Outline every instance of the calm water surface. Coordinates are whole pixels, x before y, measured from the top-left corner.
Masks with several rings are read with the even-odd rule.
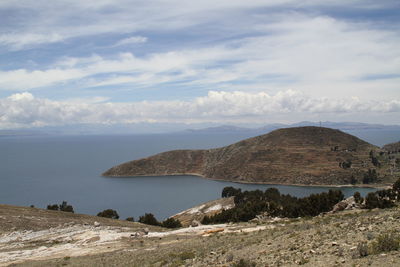
[[[49,204],[58,203],[65,200],[72,205],[77,213],[94,214],[108,208],[116,209],[122,218],[133,216],[137,218],[147,212],[155,214],[157,218],[163,219],[180,211],[209,200],[219,198],[222,190],[226,186],[240,187],[244,190],[260,189],[264,190],[272,185],[263,185],[241,184],[210,180],[192,176],[147,177],[125,178],[107,178],[99,176],[102,172],[116,164],[173,149],[186,149],[211,148],[227,145],[247,137],[243,134],[217,135],[196,134],[184,135],[170,135],[105,136],[0,137],[0,203],[27,206],[45,207]],[[301,187],[276,185],[282,193],[294,195],[298,197],[329,190],[327,187]],[[344,188],[343,191],[346,196],[352,195],[356,190],[364,194],[374,189],[364,189]]]

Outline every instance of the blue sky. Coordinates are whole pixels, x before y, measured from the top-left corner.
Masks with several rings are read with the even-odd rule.
[[[249,123],[260,124],[278,122],[287,123],[307,120],[356,121],[400,125],[400,1],[319,0],[299,1],[290,0],[250,1],[227,0],[181,1],[172,0],[142,1],[121,0],[49,1],[15,1],[1,0],[0,5],[0,129],[77,124],[194,123],[234,124]]]

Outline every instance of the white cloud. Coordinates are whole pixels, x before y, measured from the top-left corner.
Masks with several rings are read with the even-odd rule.
[[[0,71],[0,88],[6,88],[10,90],[28,90],[33,88],[42,87],[48,86],[60,83],[85,77],[87,74],[84,70],[74,69],[57,69],[42,70],[38,70],[30,71],[23,69],[14,70],[10,71]]]
[[[120,46],[124,45],[137,44],[145,43],[149,40],[148,39],[147,37],[139,36],[133,36],[131,37],[119,40],[114,46]]]
[[[274,10],[283,9],[295,10],[305,7],[309,9],[322,7],[376,9],[395,6],[397,1],[391,0],[380,2],[369,0],[355,0],[351,1],[339,0],[328,1],[324,0],[299,1],[293,0],[217,0],[189,1],[167,0],[117,0],[113,1],[109,0],[62,0],[54,1],[36,0],[21,0],[17,1],[1,0],[0,8],[9,13],[19,9],[24,11],[16,14],[11,13],[10,22],[8,17],[3,17],[0,34],[0,44],[8,46],[15,50],[29,48],[33,45],[58,42],[71,38],[104,34],[126,34],[141,31],[167,31],[187,28],[199,25],[203,25],[211,22],[216,29],[225,28],[227,24],[231,25],[230,31],[241,30],[250,30],[253,26],[254,16],[248,14],[250,10],[270,9],[272,14]],[[19,18],[18,23],[15,23],[15,17]]]
[[[216,61],[226,59],[231,53],[222,48],[217,47],[204,49],[162,53],[156,53],[144,58],[139,58],[130,53],[123,53],[111,59],[106,59],[96,55],[86,58],[64,58],[56,63],[53,69],[29,71],[25,69],[21,69],[8,71],[0,71],[0,89],[11,90],[27,90],[40,87],[44,87],[101,74],[105,74],[108,77],[101,77],[93,78],[92,86],[96,86],[127,83],[147,83],[154,86],[158,83],[169,81],[177,81],[195,73],[190,70],[193,68],[201,68]]]
[[[130,85],[134,88],[140,86],[157,87],[166,82],[176,82],[183,86],[200,86],[208,88],[222,88],[226,90],[240,89],[242,91],[257,85],[257,90],[268,88],[272,92],[294,88],[311,95],[331,97],[349,95],[366,96],[370,99],[383,97],[390,98],[397,97],[399,88],[400,50],[400,34],[394,30],[371,29],[369,23],[357,23],[347,22],[324,16],[307,16],[303,14],[294,13],[289,17],[285,15],[274,15],[268,23],[257,24],[258,36],[226,41],[216,45],[146,54],[139,57],[129,52],[107,57],[96,55],[81,58],[65,57],[46,69],[28,70],[23,68],[14,70],[0,71],[0,90],[27,90],[40,87],[55,86],[77,80],[81,86]],[[390,79],[367,80],[363,79],[371,75],[376,75],[397,74]],[[127,43],[131,38],[120,40]],[[383,89],[387,94],[382,94]]]
[[[288,90],[272,95],[265,92],[249,93],[237,91],[233,92],[215,91],[210,91],[207,96],[196,98],[190,101],[149,101],[122,103],[115,103],[105,102],[106,98],[96,97],[92,99],[60,101],[38,98],[27,92],[14,94],[6,98],[0,99],[0,128],[27,127],[49,125],[77,124],[81,123],[104,124],[148,122],[179,122],[183,123],[204,122],[215,122],[219,123],[236,122],[260,122],[260,118],[272,118],[286,114],[295,119],[300,115],[309,118],[313,113],[339,115],[360,114],[364,116],[371,112],[383,114],[400,114],[400,99],[395,99],[387,102],[379,101],[362,101],[357,98],[342,98],[334,99],[310,97],[299,92]]]
[[[17,50],[22,49],[28,46],[36,45],[46,43],[54,43],[59,42],[65,39],[65,37],[64,37],[59,34],[54,33],[50,34],[46,34],[26,33],[21,34],[13,33],[11,34],[7,33],[9,34],[4,34],[0,35],[0,46],[1,44],[12,47],[13,50]]]
[[[306,1],[284,0],[211,0],[198,1],[158,0],[89,0],[85,1],[71,0],[48,1],[42,0],[25,0],[17,1],[1,0],[0,11],[10,15],[1,18],[0,31],[0,44],[2,60],[0,67],[0,90],[4,92],[11,90],[23,92],[0,100],[0,127],[47,125],[77,123],[124,123],[144,121],[173,122],[213,121],[217,122],[259,120],[270,118],[297,119],[322,113],[337,116],[372,114],[398,114],[400,94],[400,35],[398,23],[390,26],[383,16],[379,22],[360,16],[353,17],[341,11],[357,14],[358,9],[376,9],[394,7],[398,1],[346,0],[310,0]],[[106,90],[111,99],[116,96],[111,89],[101,87],[130,90],[131,96],[140,86],[141,97],[150,101],[129,103],[105,103],[109,99],[80,97],[79,89],[85,95]],[[152,101],[153,96],[142,88],[151,88],[152,93],[179,87],[183,100],[210,91],[208,95],[188,101]],[[55,96],[60,86],[60,100],[68,93],[66,88],[70,88],[78,98],[60,101],[38,98],[24,91],[44,89],[41,95],[53,89]],[[44,45],[64,42],[61,50]],[[391,123],[400,123],[394,115]],[[335,12],[324,12],[333,6]]]

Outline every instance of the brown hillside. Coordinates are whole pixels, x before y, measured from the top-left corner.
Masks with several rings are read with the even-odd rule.
[[[399,142],[391,143],[384,146],[383,145],[383,150],[385,150],[385,151],[393,153],[400,152],[400,140]]]
[[[334,129],[317,127],[299,127],[293,128],[278,129],[270,133],[241,141],[225,147],[206,150],[180,150],[165,152],[146,158],[125,163],[114,167],[105,172],[103,176],[137,176],[146,175],[150,176],[186,174],[193,174],[215,179],[243,182],[295,184],[348,184],[352,176],[360,183],[365,172],[370,168],[376,168],[372,164],[369,154],[370,150],[379,151],[378,147],[372,145],[356,137]],[[352,162],[351,167],[345,168],[338,166],[343,162]],[[386,181],[395,179],[385,176]]]

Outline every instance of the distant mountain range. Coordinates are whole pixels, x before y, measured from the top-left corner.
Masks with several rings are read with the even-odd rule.
[[[345,131],[352,130],[400,130],[400,125],[394,125],[372,124],[363,123],[355,122],[316,122],[304,121],[299,123],[289,124],[281,124],[277,123],[273,124],[268,124],[264,126],[256,128],[239,127],[230,125],[225,125],[213,127],[204,128],[200,129],[188,129],[183,132],[192,133],[222,133],[231,132],[249,133],[260,134],[265,133],[281,128],[289,128],[307,126],[319,126],[329,128],[337,129]]]
[[[362,130],[391,130],[400,131],[400,125],[371,124],[355,122],[316,122],[304,121],[298,123],[288,124],[274,123],[256,127],[226,125],[200,124],[196,124],[192,125],[192,129],[190,125],[182,123],[146,123],[101,125],[97,124],[87,124],[56,126],[48,126],[25,129],[0,130],[0,136],[29,136],[52,135],[107,135],[122,134],[126,135],[133,134],[180,134],[191,133],[202,134],[237,133],[252,136],[263,134],[281,128],[288,128],[306,126],[320,126],[330,128],[339,129],[343,131]]]

